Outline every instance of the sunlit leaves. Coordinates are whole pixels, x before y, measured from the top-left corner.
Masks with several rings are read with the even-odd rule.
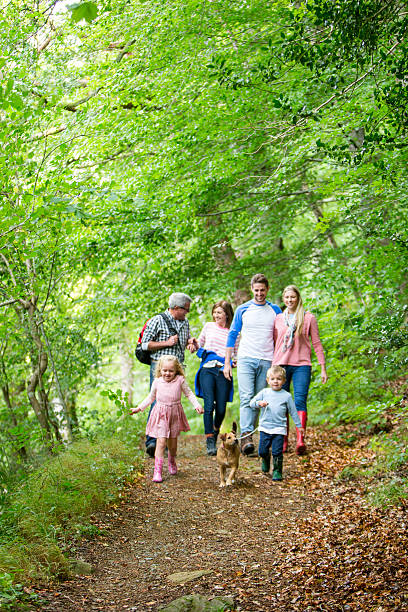
[[[81,2],[69,5],[68,6],[68,10],[71,11],[71,18],[74,23],[84,20],[89,23],[90,23],[96,18],[98,13],[98,9],[95,3],[90,1],[81,1]]]

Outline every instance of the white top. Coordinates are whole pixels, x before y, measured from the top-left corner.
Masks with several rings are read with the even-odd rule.
[[[221,357],[225,357],[226,347],[226,343],[229,331],[229,328],[220,327],[216,322],[206,322],[198,338],[198,343],[200,347],[204,347],[205,350],[214,352]]]
[[[269,303],[261,305],[252,302],[242,315],[242,326],[238,354],[238,358],[247,357],[272,361],[274,352],[274,344],[273,335],[276,312]]]

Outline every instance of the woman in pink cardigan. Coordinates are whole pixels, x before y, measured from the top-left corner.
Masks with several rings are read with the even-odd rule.
[[[286,308],[284,312],[277,315],[275,320],[274,339],[275,345],[273,361],[273,365],[281,365],[286,371],[286,381],[283,388],[289,392],[291,380],[293,383],[294,399],[303,429],[306,430],[307,414],[307,399],[311,376],[311,346],[312,344],[321,368],[321,375],[322,383],[327,382],[327,376],[323,348],[320,340],[316,318],[313,314],[304,310],[302,299],[298,287],[291,285],[285,288],[282,295]],[[303,435],[297,428],[297,436],[296,453],[301,456],[306,452],[306,448]],[[287,450],[287,436],[285,436],[284,450]]]

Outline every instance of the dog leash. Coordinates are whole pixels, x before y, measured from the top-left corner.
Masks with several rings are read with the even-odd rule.
[[[252,431],[251,432],[239,437],[237,437],[237,440],[241,440],[246,438],[250,436],[254,433],[260,428],[258,427],[257,427]]]

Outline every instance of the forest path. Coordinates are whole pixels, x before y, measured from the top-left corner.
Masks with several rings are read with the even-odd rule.
[[[48,612],[111,611],[154,611],[182,595],[196,593],[210,598],[222,595],[234,597],[236,609],[247,612],[274,611],[363,611],[408,610],[406,537],[407,517],[404,509],[378,510],[366,505],[362,483],[334,478],[347,465],[370,459],[366,438],[358,438],[352,447],[345,431],[309,428],[307,438],[309,453],[304,457],[297,457],[292,451],[284,455],[284,481],[277,483],[261,474],[259,459],[242,457],[236,485],[220,490],[216,459],[205,454],[203,436],[188,435],[180,438],[177,476],[170,477],[165,466],[163,484],[151,483],[152,460],[146,458],[146,475],[129,488],[122,502],[95,516],[93,523],[105,532],[92,541],[84,541],[74,554],[93,565],[93,574],[62,583],[56,589],[41,593],[48,601],[41,609]],[[166,578],[174,572],[212,570],[208,574],[182,585],[172,584]]]

